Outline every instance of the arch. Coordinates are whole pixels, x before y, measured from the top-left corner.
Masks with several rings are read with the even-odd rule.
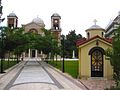
[[[87,36],[89,40],[90,38],[90,33],[88,31]]]
[[[90,49],[89,54],[91,56],[90,61],[91,59],[91,77],[103,77],[104,73],[103,75],[104,70],[103,67],[104,69],[103,65],[104,63],[103,56],[105,53],[104,49],[100,47],[92,47],[94,48]]]
[[[104,37],[104,32],[102,32],[102,37]]]
[[[38,34],[38,32],[35,28],[31,28],[29,31],[29,32]]]
[[[94,52],[96,50],[97,50],[101,51],[104,56],[105,54],[105,50],[103,48],[99,47],[94,47],[91,49],[90,50],[88,54],[91,55],[93,51]]]

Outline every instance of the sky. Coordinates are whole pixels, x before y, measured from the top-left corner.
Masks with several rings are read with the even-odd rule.
[[[54,13],[58,13],[61,17],[61,22],[62,34],[68,34],[70,30],[75,30],[77,34],[82,34],[85,38],[86,36],[85,30],[94,25],[94,19],[98,20],[97,21],[97,25],[101,26],[102,28],[106,28],[106,27],[109,23],[112,20],[117,16],[119,11],[120,11],[120,0],[2,0],[3,12],[3,13],[2,17],[6,17],[5,21],[0,25],[6,26],[7,25],[7,15],[9,15],[9,13],[14,12],[18,17],[18,26],[21,26],[21,24],[26,24],[30,22],[35,18],[37,17],[37,16],[43,20],[46,26],[45,27],[46,29],[50,29],[51,27],[51,15]]]

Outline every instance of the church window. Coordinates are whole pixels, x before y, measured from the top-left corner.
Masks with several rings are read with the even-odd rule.
[[[88,31],[87,36],[89,40],[90,37],[90,33]]]
[[[30,29],[29,31],[30,33],[34,33],[38,34],[38,31],[35,29]]]
[[[102,31],[102,36],[103,38],[104,34]]]
[[[53,24],[54,29],[58,30],[59,28],[59,20],[58,19],[54,19]]]

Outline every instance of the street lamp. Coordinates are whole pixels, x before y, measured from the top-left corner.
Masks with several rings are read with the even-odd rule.
[[[65,36],[63,34],[62,36],[63,44],[62,42],[63,46],[63,51],[62,49],[63,53],[63,57],[62,70],[63,74],[65,70],[64,65],[64,57],[65,57],[64,53],[64,49],[65,45],[64,47],[65,43],[64,40],[65,42]]]

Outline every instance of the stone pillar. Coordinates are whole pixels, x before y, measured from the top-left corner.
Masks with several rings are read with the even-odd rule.
[[[23,52],[23,58],[25,58],[25,52]]]
[[[29,48],[28,54],[28,58],[30,58],[30,52],[31,50]]]
[[[73,53],[72,57],[74,60],[75,56],[75,51],[73,49]]]
[[[38,51],[36,49],[35,52],[35,56],[37,59],[38,54],[37,56]]]

